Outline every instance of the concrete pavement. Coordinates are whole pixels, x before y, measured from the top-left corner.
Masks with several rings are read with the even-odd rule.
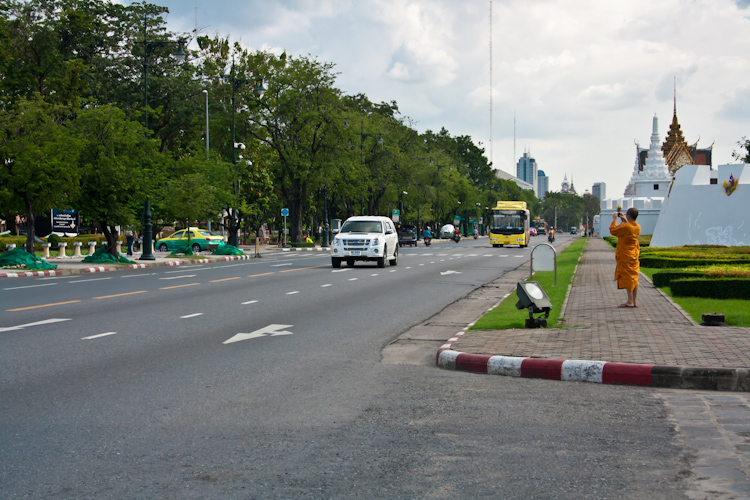
[[[736,391],[750,391],[750,328],[700,326],[666,295],[656,288],[641,273],[637,308],[617,308],[626,299],[625,290],[618,290],[613,279],[615,266],[614,251],[605,241],[592,237],[587,243],[563,307],[564,328],[520,329],[496,331],[469,330],[470,322],[438,349],[437,363],[442,368],[493,374],[561,380],[640,385],[658,387]],[[497,282],[501,296],[515,291],[515,282],[525,279],[529,273],[528,262]]]

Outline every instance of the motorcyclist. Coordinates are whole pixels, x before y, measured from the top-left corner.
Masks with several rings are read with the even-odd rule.
[[[474,240],[478,238],[478,230],[477,226],[474,226],[473,233]]]
[[[555,238],[555,229],[552,227],[550,227],[548,233],[548,241],[552,242]]]
[[[429,228],[429,226],[425,226],[423,233],[423,238],[425,241],[428,245],[432,238],[431,232]]]
[[[456,226],[454,229],[454,233],[453,238],[457,243],[460,239],[460,227]]]

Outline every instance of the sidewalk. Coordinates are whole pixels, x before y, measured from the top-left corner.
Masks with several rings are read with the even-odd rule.
[[[568,326],[554,329],[520,329],[496,331],[463,330],[438,350],[438,364],[444,368],[514,376],[605,383],[620,383],[664,387],[722,390],[750,391],[750,328],[732,327],[706,327],[696,324],[681,308],[654,286],[641,273],[637,308],[617,308],[625,299],[625,290],[618,290],[613,278],[615,266],[614,251],[606,242],[598,238],[590,238],[579,263],[573,284],[569,289],[562,316]],[[517,281],[528,275],[528,263],[513,272],[519,274]],[[515,284],[506,281],[507,292],[515,291]]]

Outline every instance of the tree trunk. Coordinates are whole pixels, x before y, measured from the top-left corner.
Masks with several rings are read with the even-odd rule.
[[[27,230],[26,251],[32,255],[35,255],[34,245],[35,241],[35,220],[33,210],[33,205],[31,200],[27,197],[25,197],[26,210],[27,222]]]
[[[117,248],[117,242],[118,234],[115,227],[101,224],[102,231],[106,239],[107,243],[107,252],[114,257],[118,257]]]

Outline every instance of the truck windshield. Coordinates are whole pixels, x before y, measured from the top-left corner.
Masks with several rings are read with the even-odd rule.
[[[340,231],[342,233],[382,233],[382,227],[381,222],[377,221],[346,221],[343,225]]]

